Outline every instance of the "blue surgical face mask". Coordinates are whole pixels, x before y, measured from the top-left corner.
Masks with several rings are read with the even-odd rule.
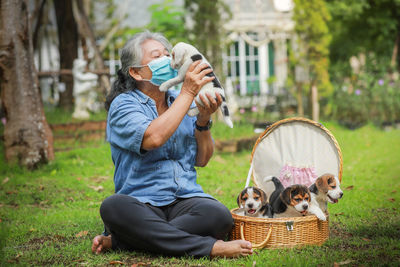
[[[159,86],[164,82],[171,79],[176,77],[178,72],[170,66],[171,61],[171,57],[165,56],[161,57],[153,60],[146,65],[151,69],[152,73],[152,78],[149,80],[143,80],[145,81],[149,81],[153,84],[157,86]]]

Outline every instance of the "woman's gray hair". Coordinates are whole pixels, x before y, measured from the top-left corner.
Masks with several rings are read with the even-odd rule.
[[[143,55],[142,50],[142,45],[145,41],[150,39],[155,40],[163,44],[165,48],[171,52],[172,46],[166,38],[162,34],[158,33],[154,33],[147,31],[135,34],[133,38],[126,42],[120,53],[121,68],[117,72],[117,76],[112,85],[111,90],[106,97],[105,106],[106,110],[108,111],[113,100],[120,94],[136,89],[136,81],[129,73],[130,67],[135,66],[140,66],[142,59]]]
[[[133,66],[140,66],[142,59],[143,55],[142,46],[143,42],[150,39],[155,40],[159,42],[169,51],[171,52],[172,46],[166,38],[160,33],[155,33],[148,31],[143,31],[145,32],[138,33],[125,44],[120,53],[121,67],[123,73],[128,76],[129,74],[129,68]]]

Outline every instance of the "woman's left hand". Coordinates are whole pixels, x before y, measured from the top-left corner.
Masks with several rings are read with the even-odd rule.
[[[210,95],[211,94],[206,93],[207,100],[201,93],[199,97],[204,105],[204,106],[199,103],[195,101],[197,106],[199,110],[199,115],[198,113],[197,120],[199,125],[206,125],[210,119],[211,115],[212,114],[217,110],[222,103],[222,98],[220,94],[216,93],[216,99]]]

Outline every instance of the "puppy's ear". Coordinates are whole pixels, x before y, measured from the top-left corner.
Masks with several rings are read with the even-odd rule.
[[[315,183],[318,189],[321,191],[321,188],[322,190],[324,184],[323,177],[324,176],[322,176],[318,178]]]
[[[260,190],[261,192],[262,199],[262,203],[265,204],[267,203],[267,197],[266,193],[262,190]]]
[[[290,205],[291,200],[291,196],[292,188],[289,187],[287,188],[283,191],[282,191],[281,195],[281,199],[285,204]]]
[[[266,194],[262,189],[255,187],[253,189],[256,193],[260,195],[261,199],[261,201],[264,205],[267,201],[267,197]]]
[[[237,204],[240,209],[241,207],[241,205],[240,205],[242,193],[244,191],[240,192],[237,198]]]

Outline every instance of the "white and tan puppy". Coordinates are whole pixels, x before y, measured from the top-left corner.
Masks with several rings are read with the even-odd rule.
[[[239,207],[244,212],[243,216],[258,217],[267,217],[272,218],[271,207],[267,201],[267,197],[264,191],[256,187],[247,187],[237,196],[237,203]]]
[[[338,178],[332,174],[325,174],[319,177],[318,177],[314,184],[309,187],[311,194],[311,200],[310,213],[314,214],[321,220],[326,220],[325,214],[327,211],[327,202],[333,203],[337,203],[339,199],[343,197],[343,192],[340,187],[340,182]]]
[[[272,177],[271,181],[275,184],[275,191],[271,195],[269,199],[272,209],[274,218],[289,217],[294,217],[303,216],[307,215],[311,199],[310,192],[306,186],[297,184],[284,188],[281,182],[276,177]]]
[[[173,47],[171,55],[172,55],[171,67],[178,70],[178,76],[163,83],[162,83],[160,87],[160,91],[166,91],[173,86],[183,82],[187,71],[190,65],[195,61],[200,60],[204,63],[208,64],[209,68],[211,68],[211,66],[204,56],[193,46],[187,43],[179,42]],[[212,72],[206,75],[210,77],[215,77],[214,80],[204,85],[195,98],[195,99],[199,104],[203,104],[201,99],[200,99],[199,95],[203,95],[207,102],[206,92],[212,96],[212,97],[216,98],[216,93],[219,93],[221,96],[223,101],[220,107],[223,115],[224,121],[230,128],[233,128],[233,124],[230,118],[229,110],[226,102],[224,90],[214,72]],[[189,116],[196,116],[199,112],[198,108],[194,107],[189,110],[188,113]]]

